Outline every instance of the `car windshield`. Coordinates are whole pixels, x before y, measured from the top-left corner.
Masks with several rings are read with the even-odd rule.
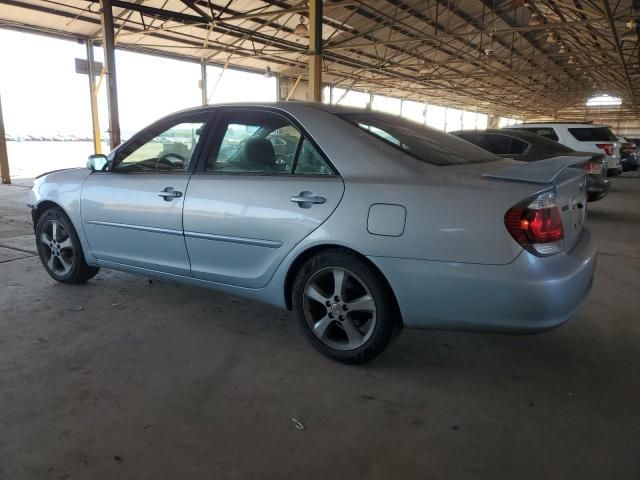
[[[417,159],[436,166],[462,165],[497,161],[502,160],[493,154],[457,137],[436,130],[399,117],[381,113],[371,112],[359,112],[355,113],[344,113],[338,114],[339,117],[357,126],[378,139],[399,149]]]
[[[568,128],[569,132],[579,141],[617,141],[617,139],[608,127],[580,127],[578,128]]]

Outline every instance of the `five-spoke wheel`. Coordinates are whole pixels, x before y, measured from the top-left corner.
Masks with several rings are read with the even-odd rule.
[[[341,267],[331,267],[317,271],[308,281],[305,289],[304,308],[305,319],[315,336],[326,344],[334,348],[342,350],[351,350],[362,346],[370,337],[375,327],[376,321],[376,305],[370,290],[362,280],[353,272]]]
[[[69,234],[63,225],[57,219],[50,219],[44,224],[39,239],[46,264],[51,271],[63,276],[68,274],[72,269],[75,259],[73,245]]]
[[[328,357],[346,363],[361,363],[369,360],[380,354],[401,329],[402,323],[390,289],[378,271],[364,259],[348,251],[339,249],[331,249],[319,253],[307,260],[298,273],[294,282],[292,296],[294,310],[297,314],[306,336],[315,348]]]
[[[87,265],[81,245],[72,223],[61,209],[53,207],[42,212],[37,218],[35,229],[38,252],[43,265],[51,277],[60,282],[67,283],[83,283],[96,275],[99,270],[98,267]]]

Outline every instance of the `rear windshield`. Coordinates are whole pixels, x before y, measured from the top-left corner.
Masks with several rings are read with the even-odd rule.
[[[568,128],[569,132],[579,141],[615,141],[617,140],[615,136],[608,127],[581,127],[577,128]]]
[[[547,127],[523,127],[518,130],[524,130],[554,141],[558,141],[560,139],[556,133],[553,128]]]
[[[487,151],[456,137],[399,117],[381,113],[371,112],[360,112],[338,114],[339,117],[357,126],[381,141],[387,143],[421,161],[438,166],[459,165],[481,163],[497,161],[501,159]]]

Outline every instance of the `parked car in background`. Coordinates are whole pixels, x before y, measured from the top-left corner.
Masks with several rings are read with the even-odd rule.
[[[620,155],[623,171],[636,171],[640,166],[640,147],[630,140],[623,137],[619,137],[620,147]]]
[[[616,176],[622,173],[622,166],[620,160],[618,140],[609,127],[587,123],[525,123],[508,126],[511,129],[522,129],[560,143],[577,151],[600,153],[604,154],[607,160],[607,176]]]
[[[482,148],[502,157],[528,162],[538,161],[561,156],[568,157],[583,158],[584,162],[580,165],[587,174],[587,185],[588,201],[593,202],[604,198],[610,190],[610,181],[606,179],[607,163],[604,154],[588,152],[578,152],[557,142],[527,131],[504,128],[506,129],[490,129],[481,131],[469,130],[452,132],[453,134]]]
[[[529,163],[503,159],[458,138],[399,117],[377,112],[311,103],[287,102],[281,103],[207,106],[172,114],[141,131],[107,155],[92,155],[86,168],[53,172],[36,179],[29,198],[39,255],[46,272],[57,281],[70,284],[88,281],[103,267],[197,285],[293,310],[309,343],[326,356],[347,363],[365,362],[380,354],[404,327],[525,333],[544,331],[562,324],[577,312],[592,284],[597,252],[586,225],[585,172],[571,168],[576,159],[567,157]],[[298,140],[291,163],[278,163],[272,138],[285,132]],[[175,150],[174,137],[191,139]]]

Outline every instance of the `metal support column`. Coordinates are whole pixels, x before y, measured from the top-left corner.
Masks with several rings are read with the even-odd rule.
[[[87,39],[86,43],[89,85],[92,122],[92,135],[94,146],[94,154],[101,154],[101,135],[100,130],[98,109],[96,77],[101,72],[96,72],[95,69],[93,49],[93,45],[91,39]]]
[[[201,60],[201,78],[200,82],[202,105],[208,105],[208,94],[207,79],[206,62],[203,57]]]
[[[8,161],[8,156],[6,144],[5,131],[2,111],[1,96],[0,98],[0,173],[3,184],[9,184],[11,183],[9,166]]]
[[[308,93],[308,100],[319,102],[322,100],[322,31],[323,17],[323,7],[322,0],[309,0],[309,70]]]
[[[107,93],[109,112],[110,148],[112,149],[118,146],[121,140],[117,93],[117,88],[115,58],[115,46],[113,17],[111,0],[100,0],[101,7],[102,33],[104,56],[104,67],[107,80]]]

